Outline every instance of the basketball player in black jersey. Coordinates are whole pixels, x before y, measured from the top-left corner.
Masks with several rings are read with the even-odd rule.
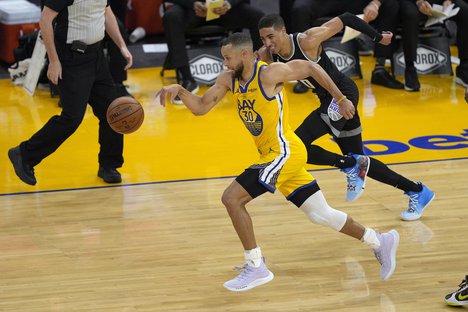
[[[380,182],[391,185],[404,191],[409,197],[409,206],[407,210],[402,212],[400,216],[402,220],[409,221],[416,220],[420,218],[425,208],[434,198],[434,193],[420,182],[416,183],[398,174],[376,159],[363,155],[362,130],[359,116],[356,107],[359,100],[358,88],[352,79],[341,73],[328,57],[322,47],[321,43],[335,35],[346,26],[353,28],[371,37],[376,43],[389,44],[393,35],[387,32],[381,34],[357,17],[348,12],[332,19],[321,26],[311,28],[302,33],[287,34],[282,17],[275,15],[268,15],[262,18],[259,23],[259,32],[264,45],[258,52],[258,57],[267,62],[287,62],[294,59],[303,59],[318,63],[327,72],[338,87],[346,97],[335,101],[332,96],[310,77],[302,82],[310,88],[314,89],[320,101],[320,107],[312,112],[297,129],[296,133],[306,146],[308,150],[308,164],[333,166],[339,168],[346,174],[348,183],[346,200],[351,201],[357,199],[361,194],[365,186],[366,175]],[[344,155],[333,153],[311,143],[328,133],[332,135]]]

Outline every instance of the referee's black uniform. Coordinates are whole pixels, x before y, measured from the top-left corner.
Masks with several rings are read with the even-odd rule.
[[[36,181],[33,168],[54,151],[77,129],[83,119],[88,102],[92,107],[93,112],[99,120],[99,138],[100,150],[98,158],[100,164],[98,175],[108,183],[121,182],[120,174],[114,169],[121,167],[123,163],[123,136],[113,131],[106,120],[106,112],[109,105],[116,97],[116,90],[105,59],[101,43],[105,35],[105,15],[106,9],[109,4],[108,0],[83,0],[79,1],[67,0],[44,0],[45,7],[57,12],[54,31],[55,46],[62,69],[62,79],[58,79],[58,86],[62,107],[62,113],[58,116],[54,116],[36,133],[28,140],[21,143],[19,147],[10,149],[9,156],[15,168],[16,174],[26,183],[34,185]]]

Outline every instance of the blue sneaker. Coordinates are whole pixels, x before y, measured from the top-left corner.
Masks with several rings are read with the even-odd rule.
[[[347,188],[346,201],[353,201],[357,199],[361,196],[363,191],[365,187],[365,182],[369,168],[370,160],[368,156],[351,154],[349,155],[356,159],[356,163],[353,167],[342,169],[340,170],[346,174],[347,182]]]
[[[406,211],[402,212],[400,216],[402,220],[409,221],[417,220],[421,217],[424,210],[431,202],[435,196],[434,192],[429,189],[424,185],[420,182],[417,183],[422,186],[422,190],[419,192],[414,192],[410,191],[405,193],[409,198],[409,206]]]

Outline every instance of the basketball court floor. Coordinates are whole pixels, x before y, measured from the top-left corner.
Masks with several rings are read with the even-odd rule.
[[[363,125],[366,151],[410,179],[421,181],[435,191],[436,197],[420,221],[404,222],[399,220],[399,213],[407,208],[408,200],[401,191],[369,179],[364,194],[357,202],[345,202],[346,180],[339,170],[322,167],[309,166],[331,205],[348,213],[361,223],[386,231],[393,228],[399,231],[401,238],[396,271],[388,282],[379,280],[379,265],[372,252],[360,242],[310,223],[301,212],[278,194],[266,194],[247,205],[253,219],[258,242],[275,277],[272,282],[244,293],[231,293],[221,285],[238,274],[231,267],[243,264],[243,250],[220,199],[223,191],[239,173],[258,157],[249,133],[244,129],[229,95],[207,116],[195,117],[183,106],[169,105],[163,109],[154,100],[155,91],[174,80],[159,78],[159,68],[130,70],[128,82],[132,92],[145,108],[145,120],[140,130],[125,137],[125,165],[120,169],[123,179],[122,185],[106,185],[97,176],[97,121],[90,109],[78,131],[53,154],[36,167],[37,186],[28,186],[17,178],[7,156],[8,149],[28,138],[54,114],[58,114],[57,99],[50,98],[47,91],[38,91],[33,98],[7,80],[0,80],[0,126],[0,311],[387,311],[453,311],[444,304],[444,295],[454,290],[468,271],[468,245],[466,238],[468,219],[468,105],[463,98],[465,90],[454,84],[453,77],[421,76],[421,92],[411,93],[369,85],[373,58],[361,57],[364,79],[356,79],[361,95],[359,110]],[[319,104],[312,93],[296,95],[289,92],[291,125],[295,128]],[[338,151],[337,147],[327,136],[317,142],[325,148]],[[291,92],[293,84],[285,86]]]

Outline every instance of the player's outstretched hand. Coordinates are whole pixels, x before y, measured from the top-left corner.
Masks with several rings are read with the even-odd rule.
[[[166,86],[159,90],[155,96],[158,100],[159,97],[159,102],[161,106],[165,107],[166,103],[166,99],[168,95],[170,98],[171,103],[172,102],[178,94],[181,88],[181,86],[177,84],[171,84],[173,85]]]
[[[339,106],[339,113],[347,120],[352,119],[355,113],[355,108],[353,104],[349,99],[346,98],[342,100]]]
[[[391,32],[385,31],[381,33],[383,37],[381,41],[378,43],[386,46],[390,44],[393,36],[393,33]]]

